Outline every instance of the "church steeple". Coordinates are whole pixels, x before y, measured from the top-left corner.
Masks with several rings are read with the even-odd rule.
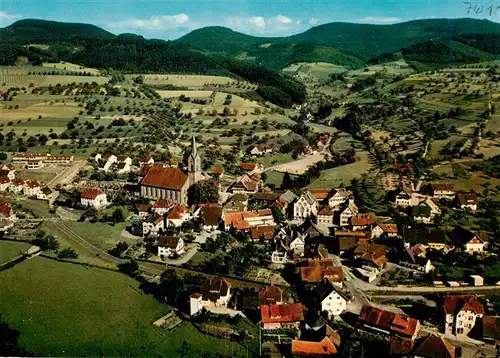
[[[189,185],[191,186],[201,180],[201,158],[197,151],[196,144],[195,136],[193,134],[192,141],[191,153],[188,159],[188,167]]]

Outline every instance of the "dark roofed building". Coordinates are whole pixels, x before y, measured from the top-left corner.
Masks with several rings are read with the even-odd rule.
[[[274,285],[269,285],[271,286],[262,287],[259,291],[259,300],[261,305],[270,305],[279,304],[283,303],[283,292],[281,288]]]

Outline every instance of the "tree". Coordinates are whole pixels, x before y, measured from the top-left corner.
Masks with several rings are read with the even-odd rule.
[[[119,267],[119,271],[126,274],[131,277],[135,277],[137,276],[139,271],[139,267],[138,262],[133,259],[131,259],[125,263],[120,264]]]
[[[78,258],[78,254],[73,248],[69,247],[60,251],[57,256],[60,259],[76,259]]]
[[[0,161],[3,161],[7,159],[7,154],[3,153],[5,152],[0,152]]]
[[[190,205],[196,204],[209,203],[217,203],[219,199],[219,189],[218,185],[216,181],[212,179],[208,179],[199,182],[190,187],[188,191],[188,197]]]
[[[45,234],[42,230],[41,232],[37,232],[37,237],[34,241],[34,244],[38,246],[43,250],[46,251],[57,251],[59,248],[59,244],[57,240],[54,236],[50,235],[45,236]]]
[[[112,215],[113,220],[115,223],[124,222],[125,219],[123,211],[121,208],[116,208],[118,209],[115,209]]]
[[[271,209],[274,220],[278,225],[284,222],[285,220],[285,218],[282,211],[278,208],[273,207],[272,209]]]
[[[0,313],[0,356],[5,357],[12,356],[28,356],[27,352],[23,352],[23,351],[19,346],[18,341],[20,334],[17,330],[9,327],[7,323],[4,322]]]
[[[292,180],[289,172],[285,172],[285,173],[282,180],[281,189],[290,189],[294,187],[294,184]]]

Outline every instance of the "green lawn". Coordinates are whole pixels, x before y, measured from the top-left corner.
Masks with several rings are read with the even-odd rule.
[[[38,356],[153,356],[178,357],[180,348],[184,340],[188,342],[186,357],[199,357],[203,352],[224,353],[226,346],[233,347],[235,352],[244,353],[241,347],[223,340],[201,334],[187,321],[171,332],[151,325],[153,321],[168,313],[169,307],[144,294],[139,289],[136,281],[120,273],[94,268],[88,268],[73,264],[57,262],[41,257],[36,257],[1,273],[0,310],[5,321],[20,332],[19,345]]]
[[[267,155],[262,157],[256,158],[256,162],[263,164],[265,168],[266,168],[277,165],[288,163],[293,161],[291,154],[287,154],[279,153],[280,154]]]
[[[5,263],[16,257],[21,253],[27,250],[31,245],[23,242],[0,241],[0,264]]]
[[[126,227],[128,223],[120,223],[113,226],[106,223],[96,222],[98,223],[82,222],[65,222],[65,225],[86,240],[92,243],[98,247],[106,250],[115,246],[118,242],[123,241],[127,242],[129,245],[134,244],[136,240],[123,237],[121,233]]]

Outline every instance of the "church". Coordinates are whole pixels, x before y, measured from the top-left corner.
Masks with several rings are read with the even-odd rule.
[[[167,200],[184,205],[188,205],[188,188],[203,179],[201,168],[201,158],[197,151],[195,139],[193,135],[191,153],[188,159],[188,171],[186,173],[178,168],[154,166],[149,169],[141,182],[140,187],[141,197],[154,200]]]

